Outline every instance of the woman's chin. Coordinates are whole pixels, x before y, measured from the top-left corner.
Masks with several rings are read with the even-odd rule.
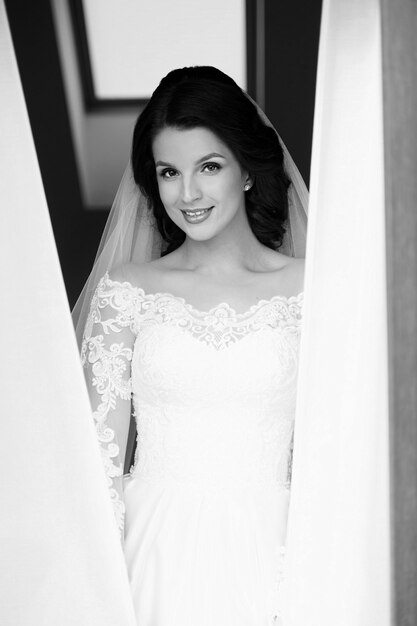
[[[199,229],[191,227],[192,228],[187,228],[183,229],[188,239],[193,241],[200,242],[208,241],[212,239],[216,236],[217,232],[214,232],[213,229]]]

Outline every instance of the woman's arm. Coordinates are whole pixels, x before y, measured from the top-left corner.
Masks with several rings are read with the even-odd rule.
[[[130,420],[131,408],[131,364],[135,335],[133,331],[134,317],[134,301],[131,286],[113,281],[106,275],[99,283],[93,297],[89,315],[84,332],[82,347],[82,358],[98,441],[100,448],[116,522],[123,542],[124,517],[125,509],[123,498],[123,471]]]

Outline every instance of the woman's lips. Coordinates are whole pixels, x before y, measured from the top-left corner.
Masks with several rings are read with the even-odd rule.
[[[208,218],[211,212],[214,207],[209,207],[209,208],[190,210],[181,210],[183,214],[185,220],[189,223],[195,224],[203,221]]]

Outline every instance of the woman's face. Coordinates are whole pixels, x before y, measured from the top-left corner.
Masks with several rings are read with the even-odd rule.
[[[179,129],[167,127],[158,133],[153,142],[153,153],[160,197],[168,215],[191,239],[203,241],[211,239],[241,217],[245,207],[244,186],[248,179],[247,173],[243,172],[237,160],[225,144],[211,131],[202,127],[190,129]]]

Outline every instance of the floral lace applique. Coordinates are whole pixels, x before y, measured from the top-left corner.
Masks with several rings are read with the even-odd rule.
[[[123,498],[123,464],[119,441],[120,430],[130,416],[132,389],[131,365],[134,357],[136,336],[148,326],[155,328],[160,325],[177,328],[217,352],[233,345],[243,338],[265,328],[283,328],[284,350],[277,355],[283,372],[289,371],[293,377],[302,312],[303,294],[291,297],[275,296],[268,300],[261,300],[244,313],[237,313],[228,304],[222,303],[206,312],[200,312],[182,298],[169,294],[146,294],[142,288],[132,286],[129,282],[113,281],[106,273],[99,283],[92,300],[82,343],[82,362],[87,371],[90,396],[93,407],[93,417],[99,442],[116,522],[123,540],[125,509]],[[288,459],[288,467],[282,469],[284,483],[286,474],[288,488],[291,480],[291,450]],[[135,464],[129,469],[132,476],[138,463],[139,446],[135,455]],[[161,366],[160,359],[152,365],[154,369]],[[285,384],[292,384],[286,373]],[[152,370],[157,378],[162,373]],[[292,411],[290,403],[284,411]],[[160,428],[155,421],[154,428]],[[154,349],[150,346],[150,356]],[[285,425],[286,430],[292,426]]]
[[[114,429],[108,424],[111,413],[115,411],[119,399],[129,401],[129,408],[132,393],[130,367],[133,352],[131,347],[125,346],[125,341],[114,342],[115,334],[124,334],[132,329],[135,304],[131,289],[115,287],[109,289],[108,282],[104,277],[99,283],[91,303],[90,311],[84,332],[81,353],[82,364],[89,372],[90,399],[94,388],[98,396],[98,404],[94,405],[93,416],[116,522],[121,535],[123,535],[125,508],[122,495],[122,487],[116,479],[123,476],[123,467],[116,433],[117,415],[113,419],[115,423]]]
[[[168,323],[176,326],[189,333],[194,337],[217,350],[224,349],[251,333],[268,326],[274,328],[279,326],[285,329],[287,333],[298,334],[302,317],[303,293],[289,297],[277,295],[269,299],[263,299],[249,308],[247,312],[237,313],[228,303],[221,303],[215,306],[208,311],[200,311],[187,302],[184,298],[167,293],[147,294],[141,287],[132,287],[129,282],[119,283],[126,289],[131,288],[141,302],[140,317],[142,321],[137,320],[138,323],[146,323],[147,318],[163,324]],[[118,284],[107,277],[107,283],[112,285]]]

